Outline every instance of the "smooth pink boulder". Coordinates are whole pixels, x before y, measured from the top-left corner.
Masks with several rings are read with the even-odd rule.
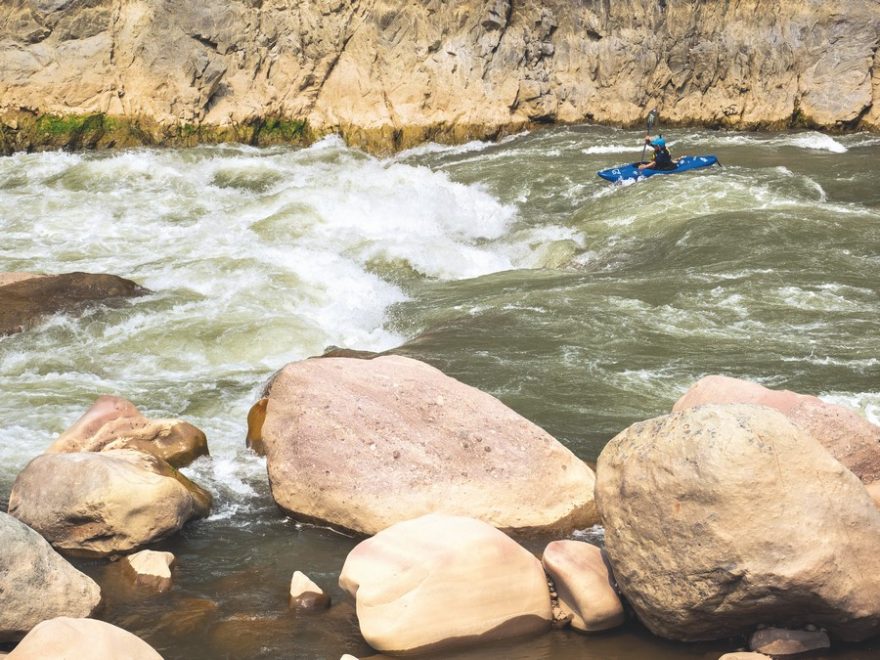
[[[31,631],[8,656],[8,660],[72,660],[76,659],[101,660],[163,660],[161,656],[147,643],[122,628],[95,619],[59,617],[42,622],[35,627]]]
[[[464,517],[432,514],[393,525],[356,546],[347,557],[339,579],[340,586],[355,598],[359,625],[365,640],[378,651],[394,653],[437,651],[499,639],[539,633],[549,629],[552,615],[550,597],[545,575],[540,563],[534,556],[503,533],[482,521]]]
[[[292,515],[371,535],[395,523],[434,512],[475,517],[507,531],[555,533],[589,526],[598,520],[593,499],[595,477],[591,469],[556,439],[488,394],[457,381],[423,362],[400,356],[385,356],[374,359],[322,358],[290,363],[277,373],[269,387],[265,418],[261,429],[251,428],[251,437],[261,437],[266,453],[271,492],[278,505]]]
[[[705,404],[724,404],[743,403],[766,406],[777,410],[785,415],[795,424],[810,434],[864,483],[869,484],[880,480],[880,427],[871,423],[854,411],[842,406],[827,403],[814,396],[800,394],[786,390],[772,390],[753,382],[717,375],[712,375],[703,378],[693,385],[673,406],[673,413]]]

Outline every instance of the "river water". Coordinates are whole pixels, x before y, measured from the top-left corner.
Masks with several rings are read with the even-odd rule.
[[[105,585],[104,618],[135,632],[170,658],[337,658],[343,653],[371,656],[358,631],[352,605],[335,585],[343,560],[358,540],[286,519],[270,500],[264,462],[244,448],[247,412],[270,373],[290,361],[321,353],[328,345],[399,352],[428,361],[456,378],[492,393],[558,438],[583,459],[593,462],[607,440],[632,422],[664,413],[697,378],[713,372],[742,377],[849,405],[880,424],[880,177],[876,169],[877,135],[763,134],[678,130],[666,134],[674,154],[716,153],[724,167],[615,187],[595,177],[596,170],[639,158],[640,133],[597,127],[569,127],[518,135],[497,144],[428,145],[385,159],[370,157],[330,137],[306,149],[257,149],[233,146],[88,154],[44,153],[0,158],[0,271],[107,272],[133,279],[153,293],[121,305],[92,309],[80,317],[54,316],[31,332],[0,339],[0,503],[4,507],[15,475],[104,392],[125,396],[151,417],[182,417],[206,431],[212,455],[184,471],[215,494],[215,513],[158,546],[176,553],[175,588],[161,597],[131,592],[111,567],[95,561],[77,564]],[[445,657],[480,660],[507,658],[716,658],[742,640],[696,645],[664,643],[634,624],[593,638],[566,632]],[[301,569],[329,591],[335,603],[329,612],[308,616],[287,611],[286,592],[292,571]],[[864,659],[880,653],[880,645],[836,649],[826,657]]]

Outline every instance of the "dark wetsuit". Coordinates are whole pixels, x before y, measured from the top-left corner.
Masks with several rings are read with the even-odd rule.
[[[656,146],[652,145],[654,152],[654,160],[649,166],[651,169],[662,170],[674,169],[676,166],[672,159],[671,155],[666,146]]]

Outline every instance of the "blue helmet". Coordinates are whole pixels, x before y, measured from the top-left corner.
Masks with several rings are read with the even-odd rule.
[[[661,147],[665,147],[666,145],[666,141],[662,137],[658,137],[651,141],[651,145],[654,146]]]

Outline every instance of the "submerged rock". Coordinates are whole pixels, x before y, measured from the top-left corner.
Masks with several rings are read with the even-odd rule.
[[[205,434],[193,425],[178,419],[149,420],[129,401],[120,397],[104,395],[99,397],[89,409],[47,449],[47,453],[98,451],[109,449],[137,449],[157,456],[176,468],[188,465],[194,460],[209,453]]]
[[[78,273],[20,278],[0,287],[0,336],[21,332],[37,323],[44,316],[60,312],[74,312],[89,304],[142,295],[148,291],[134,282],[113,275]]]
[[[827,403],[813,396],[800,394],[786,390],[771,390],[753,382],[722,376],[714,375],[705,377],[693,385],[676,403],[673,408],[674,412],[701,405],[744,403],[767,406],[781,412],[795,424],[811,435],[835,457],[867,485],[880,480],[880,427],[870,423],[856,412],[842,406]]]
[[[774,657],[798,655],[821,649],[831,648],[830,641],[827,633],[817,630],[790,630],[775,628],[766,628],[755,632],[750,639],[749,646],[754,651],[766,654]]]
[[[545,548],[542,558],[542,564],[552,579],[557,591],[560,609],[566,617],[570,616],[572,628],[587,632],[597,632],[622,625],[625,619],[623,606],[613,586],[613,578],[606,563],[603,552],[599,547],[579,541],[559,540],[551,543]]]
[[[313,359],[289,364],[277,374],[270,387],[265,420],[260,433],[266,449],[270,485],[275,502],[292,515],[371,535],[397,522],[432,512],[467,515],[484,520],[499,528],[523,532],[568,530],[592,525],[597,519],[593,498],[594,475],[590,468],[551,436],[491,396],[451,378],[431,366],[409,358],[390,356],[367,360],[336,358]]]
[[[44,454],[32,460],[18,476],[10,494],[9,513],[31,526],[42,535],[57,549],[69,555],[95,557],[126,553],[176,532],[190,519],[206,516],[211,508],[211,495],[157,457],[135,450],[126,449],[91,453]]]
[[[379,651],[398,653],[437,651],[499,639],[543,632],[549,629],[551,618],[550,597],[544,573],[537,559],[507,536],[484,522],[463,517],[432,514],[393,525],[357,545],[347,557],[339,579],[340,586],[355,598],[359,626],[365,640]]]
[[[41,621],[60,616],[85,617],[94,613],[101,601],[101,590],[93,580],[77,570],[62,557],[36,532],[12,516],[0,512],[0,608],[0,643],[19,640]]]
[[[161,656],[145,642],[129,632],[105,622],[86,618],[59,617],[40,623],[30,632],[8,656],[9,660],[45,660],[75,658],[86,658],[93,660],[163,660]]]
[[[859,641],[880,632],[880,556],[876,551],[880,530],[880,515],[860,481],[811,437],[774,409],[749,405],[705,405],[632,425],[609,442],[597,460],[597,503],[605,525],[606,549],[621,591],[650,630],[663,637],[687,641],[713,639],[744,633],[767,621],[796,629],[812,623],[847,641]]]

